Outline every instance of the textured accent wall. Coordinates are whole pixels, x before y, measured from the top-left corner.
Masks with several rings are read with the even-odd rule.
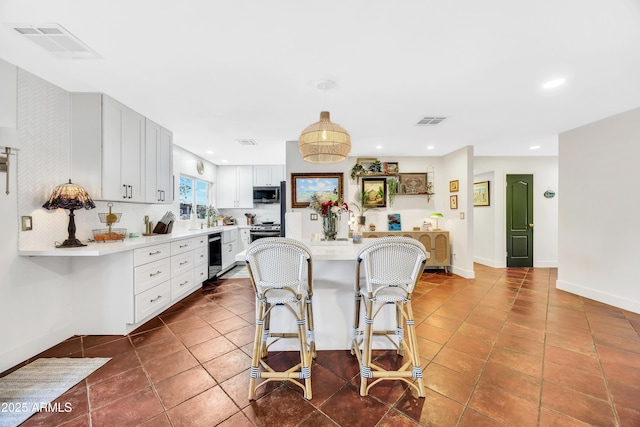
[[[67,213],[61,210],[47,211],[41,208],[55,186],[70,179],[71,157],[70,130],[70,96],[68,92],[22,69],[18,69],[17,99],[17,128],[22,149],[18,154],[17,182],[19,190],[18,195],[18,216],[29,215],[33,216],[34,231],[20,232],[19,241],[20,250],[37,247],[45,242],[61,241],[65,239],[68,220]]]

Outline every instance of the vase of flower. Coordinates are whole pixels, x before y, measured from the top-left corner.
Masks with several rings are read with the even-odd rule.
[[[331,241],[336,240],[337,236],[341,214],[349,210],[348,204],[340,199],[335,199],[334,193],[316,193],[311,196],[309,207],[318,213],[322,219],[322,225],[324,236],[324,240]]]
[[[328,214],[323,216],[323,226],[324,240],[329,241],[336,240],[337,235],[338,231],[338,225],[339,221],[338,219],[338,215],[333,213]]]

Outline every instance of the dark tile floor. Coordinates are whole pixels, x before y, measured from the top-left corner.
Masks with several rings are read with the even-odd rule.
[[[358,365],[348,351],[319,351],[312,372],[313,399],[306,402],[297,386],[272,382],[253,403],[247,400],[250,358],[253,337],[254,299],[248,279],[237,278],[222,280],[190,296],[128,336],[74,336],[37,357],[113,357],[111,361],[58,399],[72,404],[74,410],[68,413],[38,413],[24,423],[28,426],[253,426],[492,426],[640,426],[640,315],[555,290],[556,269],[493,269],[476,264],[476,279],[470,280],[440,271],[425,273],[414,295],[414,306],[426,387],[426,399],[417,398],[399,382],[386,382],[374,388],[370,396],[360,398],[357,388]],[[394,363],[394,353],[377,353],[381,363]]]

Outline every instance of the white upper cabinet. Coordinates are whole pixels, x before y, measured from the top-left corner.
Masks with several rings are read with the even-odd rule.
[[[173,137],[171,132],[150,120],[146,118],[146,182],[145,201],[151,203],[165,203],[169,204],[173,202],[172,176],[173,172],[172,139]]]
[[[217,195],[217,208],[253,208],[253,166],[218,166]]]
[[[285,172],[284,165],[261,165],[253,167],[253,186],[279,186],[281,181],[285,181]]]
[[[147,126],[147,119],[119,102],[103,94],[95,93],[75,93],[71,95],[72,115],[72,180],[85,188],[94,199],[99,200],[151,203],[170,203],[172,198],[172,134],[151,122],[151,126]],[[148,194],[151,186],[155,187],[152,194]],[[147,127],[152,132],[147,139]]]

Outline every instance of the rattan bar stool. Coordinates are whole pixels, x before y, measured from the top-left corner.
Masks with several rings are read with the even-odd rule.
[[[271,381],[290,381],[302,388],[306,399],[312,399],[311,378],[311,365],[316,352],[313,331],[312,289],[312,260],[310,251],[302,242],[289,238],[275,237],[256,240],[246,250],[246,264],[256,296],[256,326],[250,374],[249,400],[254,400],[258,388]],[[298,340],[301,362],[284,371],[276,371],[269,366],[264,359],[268,353],[269,346],[281,339],[294,338]],[[271,316],[275,309],[275,314],[292,315],[292,321],[296,326],[297,332],[275,332],[270,330]],[[258,378],[265,379],[256,385]],[[304,380],[304,384],[296,379]]]
[[[416,390],[419,397],[424,397],[424,388],[411,301],[412,293],[422,273],[428,256],[423,244],[412,238],[392,236],[390,237],[378,238],[364,246],[358,253],[355,283],[355,313],[353,329],[353,338],[351,352],[356,355],[360,365],[361,377],[360,396],[366,396],[372,386],[384,380],[402,380]],[[374,336],[383,336],[393,343],[399,355],[403,356],[403,365],[395,371],[386,370],[372,362],[372,341]],[[386,304],[395,304],[396,330],[375,330],[373,321]],[[363,306],[364,324],[361,328],[361,304]],[[364,278],[359,277],[364,269]],[[406,322],[406,334],[403,326]]]

